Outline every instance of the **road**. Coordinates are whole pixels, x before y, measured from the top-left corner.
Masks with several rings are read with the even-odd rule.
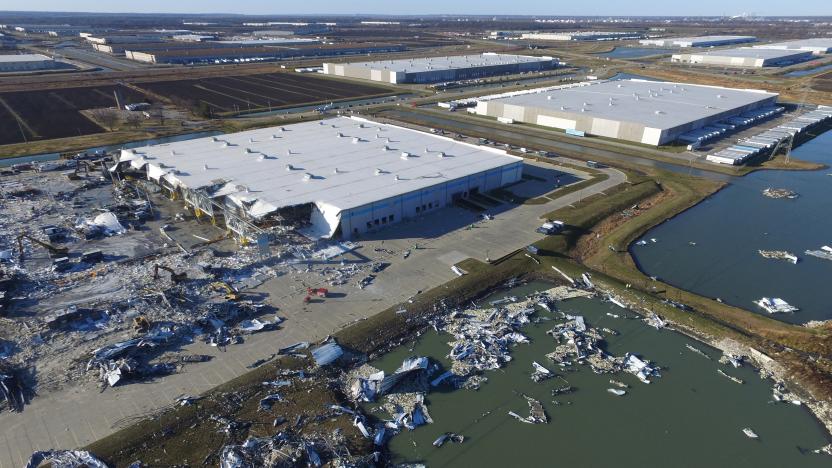
[[[248,371],[246,366],[275,352],[280,348],[302,341],[317,341],[353,322],[370,316],[404,301],[419,292],[438,286],[455,277],[450,267],[466,258],[495,259],[528,245],[541,237],[533,230],[540,225],[542,215],[627,181],[625,174],[615,169],[604,168],[608,178],[580,191],[569,193],[543,204],[501,205],[488,210],[495,218],[482,221],[478,214],[457,207],[445,208],[418,219],[405,221],[359,241],[360,247],[354,256],[344,256],[344,260],[383,261],[391,263],[369,287],[359,291],[352,283],[329,289],[335,293],[343,293],[343,297],[327,298],[324,303],[303,305],[302,300],[307,286],[324,286],[319,271],[325,267],[339,267],[342,257],[322,265],[300,265],[295,271],[270,280],[256,288],[252,292],[268,294],[268,300],[286,320],[281,329],[248,336],[243,344],[231,346],[224,353],[201,342],[185,346],[183,352],[213,355],[214,360],[185,368],[182,372],[152,382],[109,388],[102,392],[95,385],[88,383],[37,397],[20,414],[0,413],[0,468],[17,468],[24,465],[32,451],[54,448],[78,448],[121,429],[121,420],[130,421],[172,404],[177,395],[202,393]],[[585,172],[541,162],[529,162],[523,171],[536,176],[510,188],[519,196],[538,196],[551,192],[560,178],[576,180],[589,177]],[[414,246],[419,245],[406,260],[400,253]],[[554,162],[581,164],[577,161],[557,157]],[[175,232],[190,237],[183,229]]]
[[[72,47],[68,47],[60,50],[61,54],[70,59],[79,61],[96,66],[104,68],[104,71],[125,71],[146,68],[145,64],[109,56],[103,53]]]
[[[532,149],[550,149],[556,153],[558,149],[600,160],[617,160],[644,166],[655,167],[673,172],[689,174],[718,181],[729,181],[732,176],[721,173],[690,167],[690,153],[669,153],[647,148],[638,148],[644,153],[659,152],[662,157],[676,159],[679,163],[672,163],[616,152],[615,148],[625,148],[629,151],[633,151],[633,146],[615,142],[603,142],[611,148],[604,149],[587,146],[579,142],[564,141],[564,137],[545,131],[538,132],[528,128],[523,128],[521,133],[511,126],[507,126],[503,129],[481,124],[471,118],[465,119],[449,116],[444,112],[434,111],[426,112],[415,112],[405,109],[398,109],[385,112],[381,115],[391,118],[390,123],[401,125],[399,120],[407,122],[415,118],[419,122],[424,122],[436,127],[471,135],[485,135],[491,140],[516,144]],[[568,137],[579,141],[581,137]]]

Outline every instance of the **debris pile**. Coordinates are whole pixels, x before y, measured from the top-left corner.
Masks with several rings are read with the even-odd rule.
[[[777,199],[781,198],[796,199],[799,195],[794,191],[788,189],[780,188],[772,188],[770,187],[763,190],[763,195],[770,198]]]
[[[631,373],[645,383],[650,383],[649,378],[653,376],[659,376],[658,368],[643,360],[631,353],[627,353],[624,357],[615,357],[602,349],[603,335],[596,329],[588,326],[582,316],[567,316],[567,321],[558,324],[548,332],[558,343],[554,351],[545,356],[562,367],[566,367],[576,364],[588,365],[594,373],[599,374],[626,372]]]
[[[89,452],[85,451],[51,450],[53,451],[38,451],[33,453],[24,468],[36,468],[47,462],[54,468],[108,468],[108,465],[103,462]]]
[[[589,292],[564,286],[559,286],[519,301],[516,297],[507,297],[490,302],[491,308],[454,311],[447,315],[435,319],[432,324],[435,329],[451,334],[455,339],[449,343],[451,350],[448,356],[453,362],[451,369],[437,378],[431,383],[435,386],[447,380],[457,387],[477,387],[484,377],[480,376],[483,371],[498,369],[511,360],[510,349],[514,345],[528,342],[528,338],[518,331],[531,321],[530,317],[535,314],[535,306],[539,305],[546,310],[554,310],[553,301],[591,295]],[[545,374],[537,371],[540,377]]]
[[[548,423],[548,417],[541,403],[537,400],[525,395],[523,395],[527,402],[529,407],[529,414],[527,417],[523,417],[512,411],[508,411],[508,415],[513,417],[519,421],[530,424],[543,424]]]

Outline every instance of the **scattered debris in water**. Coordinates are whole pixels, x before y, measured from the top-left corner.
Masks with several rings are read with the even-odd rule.
[[[792,199],[796,199],[799,195],[794,191],[788,189],[778,188],[772,188],[770,187],[763,190],[762,193],[764,196],[775,199],[785,198]]]
[[[554,373],[540,364],[533,360],[532,365],[534,371],[531,377],[534,382],[540,382],[554,377]]]
[[[772,298],[764,297],[754,302],[755,304],[771,314],[778,313],[789,313],[799,311],[799,308],[790,304],[781,298]]]
[[[759,254],[764,258],[785,260],[793,264],[798,264],[799,259],[796,255],[787,251],[773,250],[758,250]]]
[[[717,372],[721,375],[736,383],[741,384],[745,383],[744,382],[743,380],[736,377],[730,375],[726,373],[720,369],[717,369]]]
[[[446,432],[448,433],[443,434],[436,439],[432,444],[436,447],[441,447],[447,442],[459,443],[463,443],[465,438],[462,435],[451,432]]]
[[[819,250],[806,250],[804,253],[811,256],[827,260],[832,260],[832,247],[827,245],[823,245]]]
[[[527,402],[529,407],[529,416],[523,417],[509,410],[508,414],[519,421],[530,424],[543,424],[548,423],[548,417],[541,403],[537,400],[526,395],[523,395]]]
[[[710,360],[711,358],[710,356],[703,351],[689,344],[685,344],[686,348],[693,352],[702,356]]]

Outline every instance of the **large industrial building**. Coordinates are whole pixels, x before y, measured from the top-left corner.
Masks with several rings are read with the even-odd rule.
[[[663,47],[679,47],[683,48],[696,47],[710,47],[739,44],[744,43],[754,42],[758,39],[753,36],[737,36],[716,35],[712,36],[685,37],[671,38],[649,39],[640,40],[639,43],[645,45]]]
[[[311,238],[349,238],[431,212],[477,193],[493,190],[521,180],[523,160],[498,149],[461,142],[446,137],[357,118],[338,117],[329,119],[152,146],[122,151],[118,163],[111,171],[134,171],[159,184],[166,192],[180,196],[194,207],[198,214],[214,217],[242,236],[256,239],[258,226],[273,225],[290,225]]]
[[[398,44],[370,43],[340,43],[335,45],[323,44],[288,46],[282,47],[278,46],[262,47],[249,46],[239,47],[223,47],[207,48],[203,47],[167,48],[163,50],[124,50],[126,58],[148,63],[196,64],[280,60],[293,58],[350,55],[376,53],[401,52],[405,50],[405,46]]]
[[[630,32],[587,31],[580,31],[578,32],[543,32],[525,33],[520,37],[523,39],[557,41],[595,41],[618,40],[639,39],[644,37],[642,33]]]
[[[671,62],[676,63],[695,64],[730,67],[756,68],[780,66],[785,66],[805,61],[812,59],[812,51],[771,49],[747,47],[724,49],[698,53],[672,54]]]
[[[51,69],[55,67],[55,60],[49,57],[41,54],[20,54],[18,55],[0,55],[0,73],[5,72],[15,72],[41,70]]]
[[[474,111],[480,115],[562,129],[569,131],[654,145],[661,145],[675,140],[687,133],[712,123],[756,109],[774,106],[778,94],[760,91],[687,84],[638,80],[588,82],[552,88],[542,92],[533,91],[512,93],[508,96],[479,101]]]
[[[798,40],[775,43],[753,46],[756,48],[791,50],[808,51],[818,55],[832,52],[832,38],[814,38],[810,39]]]
[[[352,63],[323,63],[325,74],[378,81],[388,83],[427,83],[473,79],[491,76],[554,69],[557,65],[557,59],[545,56],[540,57],[508,54],[485,53],[481,55],[448,56]]]

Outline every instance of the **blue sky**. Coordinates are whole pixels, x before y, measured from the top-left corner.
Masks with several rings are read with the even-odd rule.
[[[758,15],[832,15],[832,3],[828,0],[801,0],[786,2],[779,0],[663,0],[593,0],[589,2],[545,0],[324,0],[235,0],[140,0],[3,0],[0,4],[0,10],[57,11],[157,12],[275,14],[361,14],[372,13],[395,14],[511,14],[562,15],[732,15],[744,13],[754,13]]]

